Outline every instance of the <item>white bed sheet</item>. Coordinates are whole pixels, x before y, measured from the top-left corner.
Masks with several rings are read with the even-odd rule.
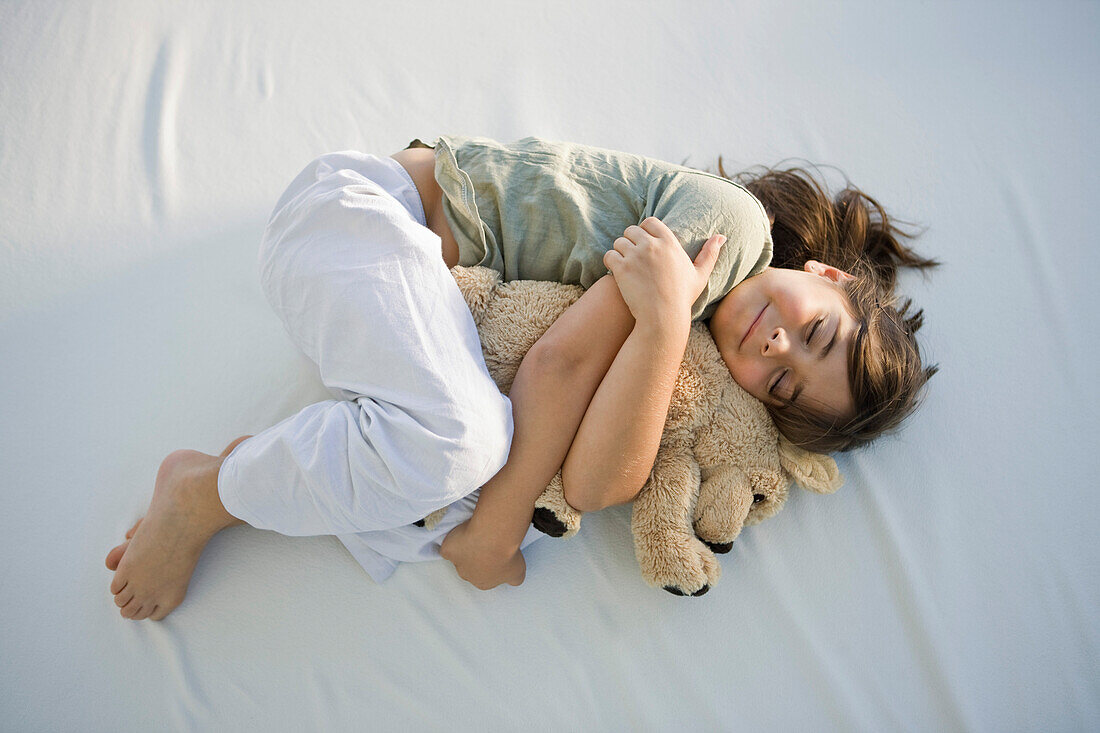
[[[3,478],[0,725],[4,730],[729,730],[1094,730],[1100,727],[1100,552],[1097,541],[1097,321],[1095,234],[1100,7],[1096,2],[604,3],[268,3],[10,2],[0,3],[0,474]],[[478,592],[443,562],[403,566],[385,585],[374,585],[333,537],[291,539],[241,526],[218,535],[199,563],[186,602],[163,623],[124,621],[111,601],[103,557],[147,506],[159,460],[180,446],[215,452],[236,435],[261,430],[325,394],[311,365],[295,352],[259,291],[254,254],[269,208],[297,170],[318,153],[349,148],[384,154],[445,131],[512,140],[532,133],[712,167],[721,152],[728,170],[795,157],[836,165],[899,216],[928,226],[918,246],[947,264],[929,281],[907,277],[903,286],[926,309],[925,352],[941,364],[923,409],[899,436],[839,460],[849,483],[834,497],[795,493],[781,515],[747,531],[723,560],[724,578],[705,598],[681,599],[643,585],[633,555],[625,507],[590,516],[578,538],[533,545],[525,585]]]

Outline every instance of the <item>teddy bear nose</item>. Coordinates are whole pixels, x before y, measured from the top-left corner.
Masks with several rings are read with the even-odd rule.
[[[762,494],[753,494],[753,503],[756,504],[761,502],[765,500],[766,496]]]

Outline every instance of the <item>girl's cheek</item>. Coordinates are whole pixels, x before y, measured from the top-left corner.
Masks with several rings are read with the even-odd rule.
[[[767,399],[767,395],[766,376],[762,368],[754,369],[750,378],[750,382],[752,386],[748,389],[756,398],[763,401]]]
[[[730,371],[735,382],[744,389],[758,399],[764,399],[767,390],[761,386],[764,380],[764,369],[759,365],[747,360],[741,360],[734,364]]]

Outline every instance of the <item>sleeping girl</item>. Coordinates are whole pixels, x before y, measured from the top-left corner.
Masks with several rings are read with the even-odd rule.
[[[112,593],[123,618],[161,620],[182,602],[202,549],[219,530],[242,523],[288,535],[337,535],[376,582],[386,579],[401,562],[445,557],[463,578],[480,589],[524,582],[524,548],[541,535],[530,526],[535,501],[560,469],[568,503],[585,513],[633,500],[652,468],[692,321],[705,321],[735,382],[766,405],[783,435],[806,448],[826,452],[850,450],[896,428],[914,409],[934,367],[923,365],[915,336],[923,315],[893,294],[898,267],[935,267],[900,242],[904,235],[877,202],[851,186],[832,199],[809,170],[762,170],[728,178],[719,161],[719,175],[602,148],[530,138],[506,144],[483,138],[440,136],[431,147],[418,140],[388,158],[348,151],[321,156],[298,174],[276,205],[260,246],[259,265],[264,293],[295,344],[315,363],[333,399],[311,405],[259,434],[237,438],[216,456],[190,450],[174,451],[161,463],[148,512],[107,556]],[[473,319],[448,269],[456,264],[490,266],[508,280],[547,280],[581,285],[586,291],[527,352],[507,397],[499,392],[485,365]],[[414,523],[446,505],[446,520],[430,531]]]

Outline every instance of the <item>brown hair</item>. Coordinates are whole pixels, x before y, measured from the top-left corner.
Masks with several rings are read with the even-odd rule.
[[[898,267],[911,267],[922,271],[939,265],[938,261],[921,257],[900,241],[918,236],[902,231],[877,201],[850,184],[845,176],[845,188],[831,199],[824,184],[809,170],[800,167],[780,168],[757,167],[729,177],[718,159],[719,175],[743,185],[761,201],[773,219],[773,267],[800,268],[812,258],[847,271],[857,278],[846,285],[851,311],[859,326],[848,356],[850,385],[856,413],[839,419],[793,403],[768,408],[779,429],[788,439],[804,448],[822,452],[844,451],[859,447],[894,429],[919,405],[923,386],[938,369],[935,365],[923,366],[915,334],[923,323],[923,310],[913,308],[910,298],[902,301],[894,294]]]

